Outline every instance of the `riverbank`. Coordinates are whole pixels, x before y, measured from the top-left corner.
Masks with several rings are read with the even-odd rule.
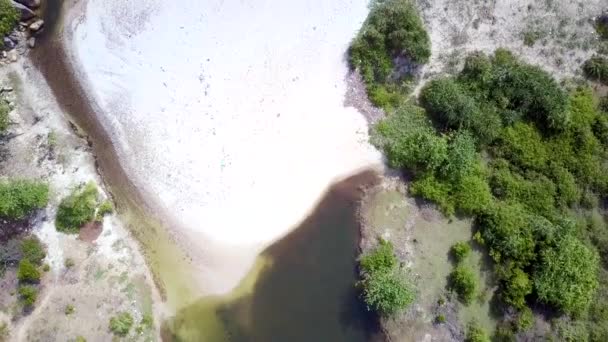
[[[58,58],[76,68],[71,78],[77,81],[81,97],[94,105],[76,105],[86,131],[99,132],[100,166],[104,174],[123,179],[130,184],[113,187],[128,197],[140,193],[134,205],[150,210],[162,219],[157,228],[170,226],[169,241],[175,241],[185,258],[166,256],[177,262],[187,260],[192,270],[181,282],[187,282],[193,293],[222,294],[235,287],[252,265],[258,253],[271,242],[285,235],[305,217],[331,183],[371,164],[379,164],[381,159],[377,151],[367,144],[367,122],[357,111],[343,106],[347,68],[343,58],[347,45],[367,10],[364,1],[354,6],[344,3],[314,6],[303,3],[292,6],[273,4],[273,18],[283,18],[278,23],[265,17],[270,13],[265,6],[252,6],[234,2],[221,7],[213,2],[180,4],[103,2],[91,1],[73,3],[64,21],[60,42],[69,55]],[[170,299],[183,295],[178,284],[167,286]],[[256,36],[239,39],[239,29],[254,31]],[[159,46],[169,46],[181,54],[160,53]],[[176,31],[166,32],[159,21],[172,23]],[[64,89],[64,103],[73,104],[76,100]],[[236,27],[230,18],[248,13]],[[48,69],[60,81],[66,74]],[[157,268],[156,274],[163,274],[158,283],[171,281]],[[335,15],[346,8],[351,15]],[[113,158],[102,155],[112,149]],[[147,240],[146,232],[139,236]]]

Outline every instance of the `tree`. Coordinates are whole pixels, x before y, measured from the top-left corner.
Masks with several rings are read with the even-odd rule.
[[[570,236],[563,239],[556,248],[549,248],[540,252],[540,262],[534,274],[534,285],[539,301],[554,305],[568,314],[581,314],[587,310],[598,286],[598,278],[599,258],[596,252],[590,249],[575,237]]]

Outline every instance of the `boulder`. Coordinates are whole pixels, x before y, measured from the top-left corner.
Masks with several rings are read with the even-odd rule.
[[[35,46],[36,41],[35,37],[31,37],[27,40],[27,44],[29,48],[34,48]]]
[[[41,3],[41,1],[39,0],[15,0],[15,1],[32,9],[35,9],[39,7]]]
[[[43,26],[44,25],[44,21],[41,19],[37,19],[39,20],[36,20],[32,23],[29,25],[29,29],[34,32],[36,32],[40,30]]]
[[[20,13],[20,20],[22,21],[26,21],[36,16],[36,14],[29,8],[17,2],[11,0],[11,3],[13,7],[17,9]]]
[[[10,62],[16,62],[18,58],[18,55],[16,49],[14,49],[7,52],[7,57]]]
[[[4,49],[9,50],[13,49],[14,48],[16,44],[10,39],[8,37],[4,37],[3,39],[3,43]]]

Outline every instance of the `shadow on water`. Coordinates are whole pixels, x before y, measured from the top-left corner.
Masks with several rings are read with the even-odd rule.
[[[206,298],[182,310],[163,327],[164,341],[200,341],[215,339],[234,341],[382,341],[377,318],[368,312],[359,299],[354,285],[357,279],[356,263],[359,235],[357,210],[361,186],[373,184],[379,180],[374,172],[366,171],[333,185],[310,216],[294,231],[265,250],[261,257],[269,260],[271,264],[258,273],[257,279],[249,293],[232,299]],[[219,334],[205,331],[211,327],[200,324],[208,319],[210,315],[215,315],[222,330]]]

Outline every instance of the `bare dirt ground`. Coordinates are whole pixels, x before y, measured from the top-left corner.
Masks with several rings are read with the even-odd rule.
[[[9,139],[4,139],[0,145],[0,177],[41,178],[50,184],[50,202],[48,207],[33,220],[32,233],[38,236],[47,247],[47,256],[43,262],[49,266],[49,270],[43,273],[39,294],[33,311],[24,313],[18,301],[15,269],[10,267],[0,280],[0,327],[6,323],[7,336],[0,336],[0,341],[72,341],[82,336],[88,341],[108,341],[114,339],[109,327],[110,318],[123,311],[129,312],[135,321],[126,339],[136,341],[158,341],[158,316],[160,299],[152,283],[148,269],[134,241],[116,215],[106,216],[102,224],[85,231],[82,239],[77,236],[58,233],[53,225],[56,209],[60,201],[72,188],[83,182],[94,181],[99,187],[103,197],[107,198],[102,181],[97,173],[90,145],[74,125],[70,124],[59,108],[42,77],[24,57],[17,62],[0,66],[0,84],[3,90],[2,101],[7,101],[13,109],[10,114]],[[153,326],[139,324],[145,314],[156,318]]]
[[[593,25],[593,20],[608,8],[608,0],[512,0],[508,1],[488,0],[416,0],[430,35],[432,44],[432,57],[430,62],[424,69],[423,79],[427,80],[441,73],[454,73],[461,67],[464,56],[473,51],[481,51],[490,53],[499,47],[508,48],[526,61],[544,68],[558,77],[564,78],[581,75],[580,66],[587,58],[603,48]]]

